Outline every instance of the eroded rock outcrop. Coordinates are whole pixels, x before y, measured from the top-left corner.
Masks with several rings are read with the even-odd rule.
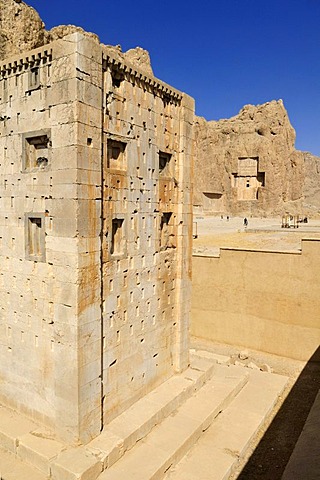
[[[196,118],[195,127],[195,190],[194,204],[205,211],[217,213],[252,215],[273,215],[286,213],[302,213],[304,194],[303,190],[305,170],[303,153],[294,149],[295,133],[281,99],[256,106],[250,105],[243,107],[239,114],[229,119],[208,122],[202,118]]]
[[[0,0],[0,58],[1,60],[28,50],[42,46],[47,42],[47,32],[45,31],[44,24],[35,9],[18,0]]]
[[[60,39],[72,33],[79,32],[99,42],[99,37],[95,34],[90,32],[86,32],[83,28],[72,25],[63,25],[57,26],[47,31],[43,22],[35,9],[20,0],[0,0],[0,61],[18,54],[44,45],[55,40]],[[106,46],[118,54],[121,59],[128,61],[139,69],[143,71],[148,75],[153,76],[149,53],[141,47],[137,47],[122,53],[121,46]]]
[[[319,214],[320,210],[320,157],[315,156],[308,152],[303,152],[304,158],[305,172],[304,189],[303,187],[304,199],[304,208],[312,214]]]
[[[59,26],[54,27],[49,31],[47,33],[47,37],[46,37],[48,42],[54,41],[62,38],[70,34],[78,32],[91,38],[98,42],[99,42],[99,37],[95,34],[90,32],[86,32],[83,28],[77,26],[71,25],[61,25]]]
[[[140,69],[145,71],[148,75],[153,76],[153,73],[150,59],[149,52],[140,47],[136,47],[136,48],[128,50],[128,51],[124,53],[125,58],[128,62],[129,61],[140,68]]]

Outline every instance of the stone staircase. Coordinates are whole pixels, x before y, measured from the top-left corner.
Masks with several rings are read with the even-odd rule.
[[[46,480],[124,480],[189,479],[203,480],[207,478],[206,469],[210,470],[210,479],[226,479],[244,452],[252,437],[274,405],[286,384],[287,377],[247,369],[242,366],[228,365],[229,358],[207,352],[196,352],[191,357],[191,365],[183,374],[174,376],[147,395],[106,426],[101,435],[85,446],[71,448],[56,441],[46,432],[33,423],[6,409],[0,407],[0,472],[2,480]]]
[[[246,452],[253,438],[272,410],[278,397],[285,387],[287,378],[254,370],[249,373],[248,382],[228,407],[217,417],[208,430],[204,432],[198,442],[191,448],[183,459],[169,471],[164,480],[227,480],[231,475]]]

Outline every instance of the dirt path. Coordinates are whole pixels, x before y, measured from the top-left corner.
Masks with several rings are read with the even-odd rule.
[[[198,237],[193,239],[193,249],[194,253],[217,254],[220,248],[226,247],[233,248],[273,250],[280,251],[297,250],[301,249],[301,240],[304,238],[320,238],[320,223],[314,220],[309,224],[300,226],[299,229],[285,229],[281,228],[281,219],[249,219],[249,225],[246,229],[243,225],[243,219],[237,217],[233,218],[228,221],[215,217],[195,217],[196,228],[194,225],[194,233],[197,228]]]

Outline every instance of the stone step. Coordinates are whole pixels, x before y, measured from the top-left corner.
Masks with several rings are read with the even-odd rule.
[[[63,452],[50,464],[51,479],[58,480],[86,479],[90,474],[90,480],[97,478],[101,471],[111,467],[115,463],[140,440],[146,436],[153,428],[171,414],[206,383],[212,376],[217,367],[216,360],[210,360],[191,355],[190,367],[181,374],[173,376],[133,405],[107,425],[99,436],[84,447],[69,449]]]
[[[35,423],[25,418],[21,415],[9,409],[0,406],[0,447],[16,455],[19,459],[36,468],[41,472],[54,479],[83,479],[90,474],[90,480],[94,479],[106,468],[114,463],[139,440],[149,433],[152,428],[177,409],[188,398],[198,390],[211,378],[215,368],[215,360],[209,360],[191,354],[191,366],[183,373],[172,377],[137,402],[107,425],[101,435],[84,447],[70,448],[52,438],[48,432]]]
[[[0,405],[0,447],[5,450],[14,454],[16,454],[17,445],[19,444],[19,438],[33,430],[38,428],[38,425],[22,415],[8,408],[4,407]]]
[[[148,436],[143,439],[122,458],[99,476],[99,480],[122,480],[126,478],[133,480],[157,480],[163,478],[167,469],[173,464],[179,461],[210,425],[216,416],[228,406],[232,399],[236,397],[248,380],[248,373],[241,367],[217,365],[214,376],[196,393],[182,404],[175,413],[166,418],[150,432]]]
[[[63,444],[54,440],[49,432],[41,427],[37,424],[23,415],[8,408],[0,406],[0,448],[16,457],[20,461],[26,462],[30,466],[34,467],[46,475],[50,475],[50,463],[60,452],[66,448]]]
[[[182,460],[166,473],[165,480],[208,480],[227,480],[245,454],[253,438],[271,412],[288,381],[287,377],[254,370],[249,372],[249,381],[232,403],[215,420],[210,427]]]
[[[231,357],[228,355],[223,355],[208,351],[204,350],[196,349],[190,349],[190,353],[197,356],[198,357],[207,359],[219,364],[228,364],[229,361],[230,363]]]
[[[4,450],[0,448],[0,480],[47,480],[47,476],[36,469],[32,467],[27,465],[16,457],[14,454]]]

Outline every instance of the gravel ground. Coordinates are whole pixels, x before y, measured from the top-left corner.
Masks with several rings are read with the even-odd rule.
[[[320,220],[312,220],[307,224],[300,224],[298,229],[287,229],[281,228],[281,218],[250,218],[249,223],[246,229],[243,224],[243,218],[235,217],[228,220],[217,217],[204,217],[194,216],[194,236],[196,232],[198,237],[193,239],[193,253],[205,255],[218,255],[221,247],[259,250],[296,251],[301,249],[301,239],[306,238],[320,238]]]

